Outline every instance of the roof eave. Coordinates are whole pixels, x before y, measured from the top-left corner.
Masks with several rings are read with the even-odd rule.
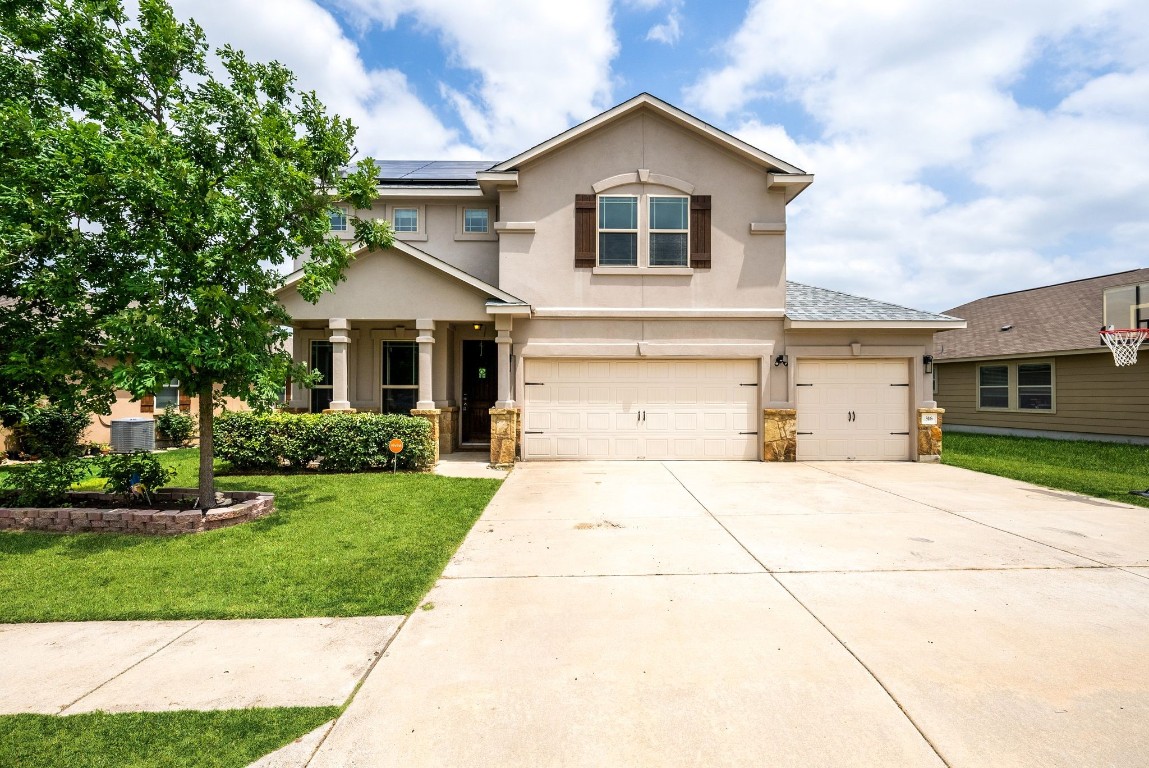
[[[784,327],[788,330],[866,329],[899,330],[943,330],[962,329],[966,327],[965,321],[945,320],[924,320],[920,321],[904,320],[795,320],[787,318],[784,323]]]

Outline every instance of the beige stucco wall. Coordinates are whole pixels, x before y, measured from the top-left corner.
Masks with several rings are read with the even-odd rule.
[[[436,320],[485,322],[490,320],[485,307],[487,294],[393,249],[365,254],[354,261],[346,271],[346,280],[338,284],[333,292],[324,294],[315,305],[302,300],[295,288],[286,288],[279,297],[289,315],[297,321],[326,320],[330,318],[344,318],[350,320],[396,319],[413,321],[417,318],[431,318]]]
[[[110,415],[93,415],[89,426],[82,438],[84,442],[109,444],[111,439],[110,428],[112,420],[131,417],[153,418],[161,409],[146,413],[141,410],[141,403],[137,400],[133,400],[131,394],[123,390],[116,390],[116,400],[112,403]],[[248,406],[243,401],[229,397],[224,399],[224,409],[233,411],[247,410]],[[189,412],[198,419],[199,398],[192,396]],[[219,413],[221,409],[217,409],[215,413]]]
[[[646,110],[601,128],[519,169],[519,189],[501,194],[500,220],[512,222],[535,222],[534,233],[504,234],[500,245],[500,288],[538,307],[708,307],[781,308],[785,291],[785,238],[781,235],[749,235],[751,222],[784,222],[785,211],[782,193],[767,192],[767,171]],[[574,269],[574,194],[592,194],[592,185],[606,178],[642,169],[693,183],[695,194],[712,195],[712,268],[684,276],[642,276],[596,275],[589,269]],[[644,191],[650,193],[683,194],[675,190],[651,185],[631,185],[610,192]]]
[[[1149,361],[1143,359],[1134,366],[1116,367],[1110,351],[1104,350],[1097,353],[1038,358],[1032,360],[1041,362],[1052,361],[1054,365],[1054,411],[1006,411],[977,409],[977,362],[955,362],[938,364],[938,404],[946,409],[946,424],[1017,429],[1075,432],[1128,436],[1149,436]]]
[[[391,219],[394,207],[416,207],[421,209],[423,231],[414,234],[396,233],[396,239],[406,242],[488,283],[498,284],[498,238],[493,228],[497,218],[497,202],[493,199],[473,197],[464,198],[421,197],[414,195],[406,198],[380,198],[371,209],[352,209],[348,213],[364,219]],[[460,231],[459,211],[464,207],[490,207],[491,233],[485,237],[465,234]],[[354,231],[335,234],[345,240],[351,240]],[[302,267],[302,259],[295,263],[295,269]]]

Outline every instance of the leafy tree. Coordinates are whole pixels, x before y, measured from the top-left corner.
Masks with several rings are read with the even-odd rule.
[[[390,246],[391,232],[386,222],[353,218],[354,240],[349,244],[330,236],[328,218],[335,198],[365,210],[375,195],[375,164],[367,158],[352,166],[355,128],[349,121],[329,114],[314,93],[297,91],[292,73],[278,63],[255,63],[228,46],[210,56],[202,28],[176,19],[166,0],[141,0],[136,23],[130,24],[118,0],[0,0],[0,120],[0,214],[17,213],[0,225],[0,302],[41,311],[20,328],[14,312],[5,312],[6,327],[20,334],[21,350],[36,350],[46,338],[70,347],[74,357],[45,358],[36,374],[17,368],[35,356],[4,354],[3,371],[31,395],[38,375],[45,390],[54,386],[73,399],[108,381],[141,397],[175,378],[183,390],[199,396],[201,507],[214,504],[212,401],[226,395],[242,398],[258,408],[274,403],[287,376],[308,382],[310,375],[283,348],[290,320],[271,292],[284,280],[277,266],[308,253],[300,294],[313,301],[339,281],[354,248]],[[101,355],[116,361],[108,373],[99,368]],[[51,318],[50,334],[38,326],[42,318]]]

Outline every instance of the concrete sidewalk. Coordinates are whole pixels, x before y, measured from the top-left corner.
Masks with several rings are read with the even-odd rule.
[[[367,617],[215,621],[87,622],[0,625],[0,646],[5,660],[0,668],[0,714],[30,713],[69,714],[99,710],[110,712],[229,709],[255,707],[343,705],[403,622],[404,617]]]

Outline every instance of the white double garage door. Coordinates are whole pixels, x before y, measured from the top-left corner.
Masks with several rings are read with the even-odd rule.
[[[523,458],[529,460],[623,460],[646,459],[689,460],[751,460],[759,458],[762,412],[758,399],[759,359],[713,360],[640,360],[529,358],[524,361]],[[798,459],[908,459],[908,370],[904,361],[844,361],[802,361],[798,370]]]

